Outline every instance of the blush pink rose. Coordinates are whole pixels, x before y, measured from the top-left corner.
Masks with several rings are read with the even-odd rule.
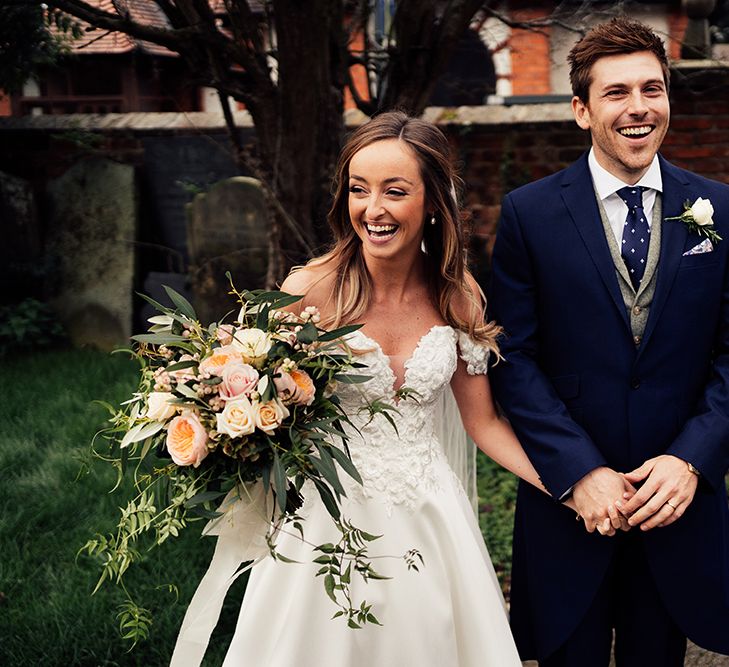
[[[228,324],[223,324],[218,327],[216,331],[216,337],[223,347],[231,344],[233,340],[234,329],[232,325]]]
[[[236,398],[242,395],[248,396],[251,391],[255,389],[259,378],[259,374],[257,370],[248,364],[238,361],[230,361],[222,368],[222,382],[219,388],[219,394],[224,400],[228,400]]]
[[[176,465],[198,467],[208,453],[207,445],[208,437],[205,429],[194,412],[188,411],[173,419],[169,424],[166,442],[167,449]]]
[[[297,389],[297,385],[296,383],[289,373],[280,370],[274,377],[273,379],[277,394],[280,400],[286,403],[293,402]]]

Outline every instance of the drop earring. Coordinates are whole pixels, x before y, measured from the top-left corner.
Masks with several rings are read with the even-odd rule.
[[[431,216],[430,223],[431,225],[435,225],[436,223],[436,217],[434,212]]]

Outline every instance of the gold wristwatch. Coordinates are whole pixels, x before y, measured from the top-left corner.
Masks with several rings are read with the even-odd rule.
[[[700,477],[701,475],[698,469],[689,462],[687,462],[687,466],[689,471],[694,474]]]

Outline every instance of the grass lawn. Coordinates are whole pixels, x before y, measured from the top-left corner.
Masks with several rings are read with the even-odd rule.
[[[129,665],[167,665],[184,611],[211,558],[215,540],[199,537],[196,526],[152,554],[148,560],[125,578],[138,603],[153,610],[152,637],[129,654],[127,644],[120,639],[114,616],[124,596],[112,586],[104,586],[95,596],[90,595],[98,576],[98,566],[84,555],[76,559],[77,550],[96,532],[112,532],[124,493],[108,494],[116,478],[112,470],[97,463],[83,473],[91,437],[103,426],[108,414],[92,401],[99,398],[115,404],[127,397],[135,385],[136,365],[124,357],[86,350],[62,350],[3,360],[0,375],[4,395],[0,405],[0,653],[0,665],[16,666]],[[480,522],[502,581],[507,580],[515,483],[512,477],[479,455]],[[232,634],[245,582],[241,576],[228,597],[204,665],[219,666]],[[169,581],[165,572],[170,572],[181,593],[179,599],[157,585]]]

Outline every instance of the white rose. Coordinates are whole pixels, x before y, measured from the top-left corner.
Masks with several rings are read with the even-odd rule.
[[[233,438],[251,434],[255,429],[255,411],[250,401],[244,395],[234,400],[227,402],[222,412],[216,415],[217,425],[217,430]]]
[[[261,430],[267,433],[271,434],[282,422],[290,414],[287,408],[278,400],[274,399],[265,403],[260,403],[254,404],[256,426]]]
[[[714,210],[710,200],[704,199],[699,197],[691,207],[691,214],[697,225],[702,226],[713,225],[713,220],[712,218]]]
[[[272,342],[269,334],[257,328],[243,329],[235,332],[234,337],[231,345],[240,352],[243,357],[245,362],[254,365],[262,363],[271,347]]]
[[[170,400],[174,398],[173,394],[168,392],[151,392],[148,397],[147,402],[147,411],[146,416],[150,419],[156,421],[165,421],[175,415],[176,411],[176,406],[169,403]]]

